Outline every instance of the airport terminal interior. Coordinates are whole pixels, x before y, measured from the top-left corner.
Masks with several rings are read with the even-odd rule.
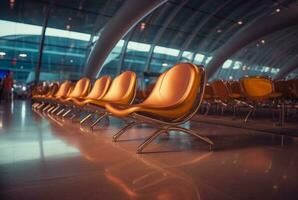
[[[298,200],[298,0],[89,0],[1,0],[0,8],[0,200],[100,199],[105,200],[248,200]]]

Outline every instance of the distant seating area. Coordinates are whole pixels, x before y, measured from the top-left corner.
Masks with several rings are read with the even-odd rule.
[[[237,81],[216,80],[206,84],[206,87],[203,104],[205,108],[205,116],[209,113],[210,108],[212,107],[216,110],[220,110],[222,115],[225,110],[231,109],[235,118],[239,110],[244,107],[248,112],[244,119],[245,124],[251,116],[259,109],[267,108],[271,110],[273,116],[275,112],[279,112],[279,124],[283,126],[287,110],[292,109],[298,110],[298,98],[297,87],[298,79],[288,80],[271,80],[270,78],[261,76],[252,76],[250,77],[244,77]]]
[[[156,82],[141,90],[137,90],[137,77],[135,73],[131,71],[125,71],[113,79],[108,76],[103,76],[97,79],[92,86],[91,81],[87,78],[83,78],[76,82],[66,81],[62,83],[40,84],[36,85],[32,91],[32,109],[40,111],[57,118],[70,119],[73,123],[79,122],[81,126],[88,126],[92,130],[100,122],[104,119],[109,119],[109,116],[117,117],[125,122],[126,126],[120,130],[113,137],[113,141],[117,142],[122,135],[131,127],[141,124],[148,124],[157,129],[137,148],[137,153],[142,153],[145,147],[149,145],[155,138],[164,133],[168,134],[172,131],[177,131],[189,134],[198,138],[209,145],[211,149],[213,143],[210,139],[194,131],[180,126],[188,121],[201,109],[204,115],[208,115],[211,109],[222,114],[229,109],[233,112],[233,117],[237,116],[242,107],[247,113],[244,119],[245,124],[253,114],[260,108],[269,108],[274,112],[278,111],[280,124],[283,125],[287,109],[298,109],[297,103],[298,95],[297,89],[298,87],[298,80],[281,80],[273,81],[269,78],[260,76],[248,77],[244,77],[238,81],[232,81],[216,80],[210,83],[206,83],[207,77],[203,66],[199,66],[189,63],[181,63],[174,66],[160,75]]]

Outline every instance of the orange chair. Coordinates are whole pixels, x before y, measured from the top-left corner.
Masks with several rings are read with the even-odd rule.
[[[81,115],[82,113],[82,111],[86,111],[90,112],[91,111],[87,105],[90,100],[101,100],[107,92],[110,86],[111,82],[111,77],[109,76],[104,76],[96,80],[89,94],[84,98],[73,98],[72,101],[77,111],[78,109]],[[93,114],[89,113],[81,120],[80,119],[81,123],[82,123],[91,117],[92,115]],[[73,114],[72,120],[75,116],[76,118],[76,114]]]
[[[274,91],[270,96],[271,99],[282,101],[288,100],[292,99],[294,95],[293,94],[293,89],[292,80],[274,80],[273,83],[274,87]]]
[[[294,79],[292,83],[293,83],[293,93],[296,99],[298,99],[298,78]]]
[[[99,123],[101,119],[108,116],[109,114],[105,109],[105,105],[108,103],[116,103],[122,105],[130,105],[133,101],[136,95],[137,77],[135,73],[131,71],[125,71],[119,75],[113,80],[109,89],[105,95],[102,98],[98,99],[89,99],[85,101],[85,102],[90,109],[94,111],[93,115],[94,114],[99,115],[97,119],[91,124],[90,129],[92,130],[95,125]],[[86,120],[85,118],[79,123],[83,124]]]
[[[133,119],[133,122],[129,124],[118,132],[113,138],[115,142],[126,130],[135,125],[145,123],[151,124],[159,129],[145,140],[137,149],[137,153],[141,153],[145,147],[161,134],[171,131],[181,131],[197,137],[211,145],[214,143],[207,138],[199,135],[193,131],[179,126],[190,120],[197,111],[202,101],[205,87],[205,72],[203,67],[197,67],[196,65],[188,63],[180,63],[163,73],[158,79],[151,93],[142,103],[133,105],[126,105],[126,106],[111,102],[106,104],[106,109],[114,115],[120,117],[129,117]]]
[[[227,86],[229,90],[229,94],[230,98],[237,99],[239,100],[243,98],[243,95],[241,89],[240,82],[238,81],[228,81],[227,84]]]
[[[45,104],[43,105],[47,105],[45,107],[41,106],[40,108],[37,109],[41,109],[42,107],[42,111],[45,111],[51,106],[48,102],[47,104],[47,99],[53,97],[57,92],[59,88],[59,87],[58,83],[51,83],[49,86],[49,90],[47,94],[42,97],[41,96],[41,101]]]
[[[240,78],[240,83],[242,90],[242,91],[246,97],[250,102],[251,108],[245,119],[246,123],[248,119],[251,114],[255,112],[258,106],[261,106],[261,104],[268,100],[269,100],[270,96],[274,91],[272,80],[267,77],[259,76],[254,76],[250,77],[245,77],[241,79]]]
[[[83,98],[81,97],[72,99],[73,102],[76,106],[81,107],[87,104],[88,102],[88,100],[100,100],[107,92],[109,88],[111,83],[111,79],[110,76],[104,76],[96,80],[90,92],[87,96]]]
[[[64,108],[62,108],[62,109],[57,115],[58,117],[61,113],[62,115],[62,117],[66,117],[73,109],[73,105],[72,100],[77,99],[81,99],[87,96],[91,86],[90,81],[88,78],[81,78],[75,85],[74,89],[71,92],[67,97],[68,98],[63,98],[59,99],[60,101],[60,102]],[[63,111],[66,110],[66,111],[63,115]]]
[[[57,92],[54,96],[48,98],[47,100],[52,106],[51,108],[47,110],[48,113],[53,114],[61,107],[60,102],[61,99],[66,99],[71,92],[73,88],[73,86],[72,82],[67,80],[68,81],[64,81],[60,86]]]
[[[204,96],[203,99],[202,106],[205,107],[206,107],[206,112],[205,110],[204,115],[207,115],[208,114],[212,104],[214,102],[215,96],[214,98],[214,93],[210,83],[206,83]]]
[[[279,125],[283,126],[287,109],[298,109],[297,102],[294,100],[298,98],[297,89],[297,79],[292,79],[288,80],[274,80],[274,91],[270,96],[270,97],[273,101],[274,106],[280,109],[280,121]]]
[[[34,109],[38,109],[42,107],[43,107],[44,103],[41,101],[44,96],[49,92],[49,86],[47,84],[39,83],[41,84],[37,84],[34,88],[33,91],[32,100],[35,102],[32,104],[32,108]]]
[[[233,85],[226,82],[222,80],[216,80],[212,82],[212,88],[214,92],[215,99],[214,103],[221,108],[221,113],[223,114],[224,109],[228,108],[230,105],[233,109],[233,116],[236,117],[237,110],[241,107],[247,107],[251,109],[253,107],[246,102],[242,100],[243,96],[241,91],[239,91],[238,84],[234,81]]]

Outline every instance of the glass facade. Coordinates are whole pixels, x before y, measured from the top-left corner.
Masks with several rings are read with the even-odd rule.
[[[90,51],[98,38],[98,33],[100,30],[118,9],[123,1],[103,1],[99,2],[95,5],[91,2],[81,2],[77,7],[76,3],[58,2],[52,3],[27,0],[29,1],[13,1],[11,4],[6,1],[0,1],[0,70],[9,70],[13,72],[13,76],[15,81],[20,84],[29,83],[35,80],[35,71],[39,61],[40,53],[41,56],[40,81],[62,81],[66,79],[76,80],[83,76],[84,67]],[[45,29],[44,41],[42,51],[40,52],[43,28]]]
[[[40,80],[54,80],[61,81],[66,79],[77,80],[84,74],[84,68],[89,54],[98,38],[103,27],[121,6],[124,1],[102,1],[95,4],[86,2],[76,6],[63,2],[51,5],[46,2],[30,1],[21,1],[12,7],[6,2],[1,2],[0,25],[0,70],[13,70],[15,81],[22,83],[29,83],[34,81],[36,68],[38,64],[40,52],[42,55]],[[190,62],[207,66],[213,56],[213,52],[222,40],[226,40],[237,28],[235,24],[231,25],[232,19],[221,21],[215,17],[205,24],[188,45],[184,46],[192,33],[194,27],[206,14],[196,9],[200,4],[196,2],[190,3],[179,12],[176,17],[165,26],[165,22],[170,14],[180,4],[168,1],[163,7],[159,8],[141,21],[121,40],[116,45],[107,58],[99,75],[107,74],[114,76],[123,71],[132,70],[142,77],[145,72],[159,74],[178,62]],[[247,75],[260,75],[273,76],[279,72],[279,66],[274,67],[264,64],[251,64],[250,59],[236,55],[226,61],[211,79],[238,79]],[[47,20],[43,50],[39,52],[42,36],[43,26]],[[225,26],[230,26],[227,33],[223,34]],[[204,34],[209,36],[201,40]],[[201,9],[208,10],[204,5]],[[36,13],[30,13],[33,8]],[[239,19],[235,14],[234,18]]]

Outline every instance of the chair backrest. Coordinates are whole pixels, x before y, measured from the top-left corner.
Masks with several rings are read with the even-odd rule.
[[[227,86],[229,90],[230,94],[238,95],[240,97],[244,96],[243,95],[241,89],[240,82],[238,81],[228,81],[227,84]]]
[[[242,91],[247,98],[254,101],[258,101],[267,100],[269,97],[274,91],[274,87],[271,79],[267,77],[257,76],[253,76],[251,77],[245,77],[240,79],[240,82]]]
[[[275,80],[273,81],[274,85],[274,91],[281,94],[282,96],[282,98],[290,99],[294,97],[295,96],[294,91],[294,83],[293,85],[294,81],[292,80]]]
[[[137,81],[137,77],[135,73],[136,72],[129,71],[125,71],[119,75],[113,80],[109,89],[105,96],[102,99],[102,101],[106,101],[115,103],[124,104],[130,104],[134,100],[136,92]]]
[[[42,84],[42,83],[38,85],[37,88],[37,93],[40,95],[46,95],[47,94],[49,90],[49,86],[46,84]]]
[[[63,98],[68,96],[72,89],[73,85],[71,82],[72,81],[67,81],[69,80],[65,81],[60,85],[60,86],[56,94],[55,93],[55,97],[59,98]]]
[[[293,89],[293,93],[295,96],[295,98],[298,98],[298,78],[292,80]]]
[[[86,98],[89,99],[95,99],[100,100],[107,92],[109,88],[112,81],[111,80],[110,76],[102,76],[102,77],[96,80],[92,88],[92,89]]]
[[[48,93],[47,94],[48,97],[50,97],[54,96],[57,92],[59,88],[59,87],[58,83],[51,83],[50,87],[49,85],[50,88]]]
[[[225,81],[221,80],[216,80],[211,83],[212,90],[213,88],[214,95],[215,97],[222,101],[228,101],[226,100],[230,99],[230,95],[229,90]]]
[[[206,83],[204,97],[204,99],[208,100],[209,99],[213,98],[214,97],[214,93],[210,83]]]
[[[166,119],[162,119],[171,123],[177,123],[181,122],[186,121],[194,115],[197,111],[201,103],[203,97],[205,86],[205,71],[202,66],[198,67],[196,65],[189,63],[179,63],[163,73],[158,79],[151,93],[146,100],[142,103],[145,107],[149,107],[153,106],[156,108],[160,107],[159,114]]]
[[[77,81],[77,83],[76,83],[74,88],[70,94],[69,93],[69,97],[80,98],[80,97],[84,97],[88,94],[90,87],[90,81],[89,79],[84,77]]]

